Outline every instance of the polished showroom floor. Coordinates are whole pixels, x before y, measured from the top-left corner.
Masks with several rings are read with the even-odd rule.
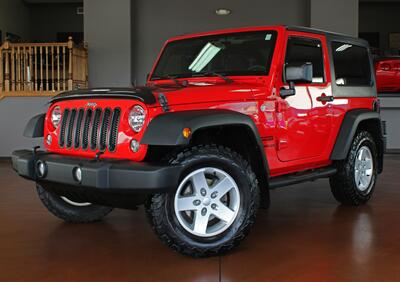
[[[388,155],[385,161],[385,170],[379,180],[374,198],[368,205],[360,207],[340,207],[332,197],[326,180],[284,188],[272,192],[272,205],[269,211],[260,210],[255,227],[245,242],[229,255],[207,259],[192,259],[172,252],[158,241],[147,224],[142,208],[138,211],[115,210],[103,222],[85,225],[74,225],[63,223],[47,212],[36,196],[33,183],[21,179],[11,170],[8,161],[0,161],[0,281],[381,281],[400,281],[400,155]]]

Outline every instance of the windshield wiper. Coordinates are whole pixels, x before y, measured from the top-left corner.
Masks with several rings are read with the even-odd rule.
[[[198,73],[199,76],[215,76],[219,77],[225,81],[227,83],[233,83],[233,80],[226,76],[220,73],[213,71],[206,71],[208,72]]]
[[[186,87],[188,82],[184,81],[182,83],[176,78],[172,76],[168,75],[163,75],[165,76],[156,76],[152,78],[156,80],[160,80],[167,79],[173,81],[176,85]]]

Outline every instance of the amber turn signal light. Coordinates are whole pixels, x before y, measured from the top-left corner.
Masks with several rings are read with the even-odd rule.
[[[191,129],[189,128],[184,128],[182,132],[183,137],[186,138],[186,139],[190,137],[191,133]]]

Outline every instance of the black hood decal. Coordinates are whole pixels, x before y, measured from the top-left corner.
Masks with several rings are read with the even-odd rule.
[[[134,87],[132,88],[105,88],[84,89],[64,92],[59,94],[55,96],[50,99],[49,103],[60,102],[58,101],[77,99],[91,99],[89,98],[104,99],[116,98],[123,99],[135,99],[140,101],[146,104],[151,105],[156,103],[156,99],[152,90],[155,88],[143,87]]]

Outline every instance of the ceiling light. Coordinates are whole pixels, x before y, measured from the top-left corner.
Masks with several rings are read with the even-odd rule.
[[[220,8],[215,11],[216,15],[221,16],[225,16],[230,15],[232,11],[228,9]]]

